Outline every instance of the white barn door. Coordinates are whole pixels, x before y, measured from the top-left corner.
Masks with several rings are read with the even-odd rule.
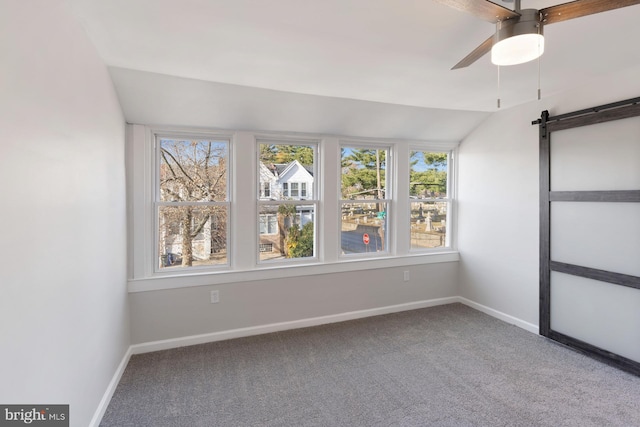
[[[541,180],[540,275],[540,330],[541,334],[640,375],[640,108],[640,98],[555,117],[549,117],[545,111],[540,120],[540,176]]]

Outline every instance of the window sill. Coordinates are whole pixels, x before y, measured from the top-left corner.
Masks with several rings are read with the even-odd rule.
[[[403,256],[346,260],[330,263],[301,264],[284,266],[280,265],[272,267],[264,266],[250,270],[238,270],[214,272],[209,271],[177,275],[154,277],[128,280],[128,289],[130,293],[181,288],[199,286],[205,286],[272,279],[344,272],[416,265],[459,261],[459,253],[455,251],[448,251],[425,254],[412,254]]]

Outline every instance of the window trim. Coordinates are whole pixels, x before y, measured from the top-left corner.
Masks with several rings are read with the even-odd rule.
[[[409,145],[408,158],[410,163],[411,159],[410,152],[417,151],[440,153],[448,153],[447,166],[447,186],[446,191],[447,197],[443,198],[422,198],[414,199],[408,198],[407,209],[410,224],[411,208],[411,203],[426,202],[443,202],[447,203],[446,223],[446,237],[445,246],[433,248],[412,248],[409,241],[409,253],[416,254],[426,254],[454,250],[454,227],[455,221],[453,220],[455,211],[454,202],[456,198],[455,192],[457,187],[456,182],[456,148],[446,149],[427,149],[422,145],[417,145],[413,144]],[[410,183],[410,165],[406,180]],[[412,229],[409,226],[409,235]]]
[[[259,251],[261,234],[257,233],[255,248],[256,255],[255,268],[261,268],[267,266],[279,266],[284,267],[299,264],[313,264],[321,262],[321,246],[319,242],[322,228],[319,223],[319,213],[322,203],[322,195],[318,190],[318,185],[312,185],[311,199],[292,198],[291,193],[294,184],[299,187],[299,181],[283,182],[282,200],[262,200],[258,197],[254,201],[256,208],[256,218],[259,226],[259,217],[262,206],[278,206],[282,204],[292,204],[298,206],[314,205],[314,245],[312,257],[261,260]],[[315,137],[306,138],[286,136],[278,137],[257,135],[255,139],[256,167],[254,173],[256,185],[260,186],[260,177],[258,171],[260,163],[260,144],[266,144],[300,146],[311,146],[314,154],[313,175],[313,183],[322,179],[320,159],[322,139]],[[285,192],[285,185],[288,190]]]
[[[228,130],[127,124],[125,152],[128,211],[128,292],[138,292],[292,277],[405,266],[458,261],[459,256],[456,250],[455,169],[457,142],[439,142],[399,139],[359,138],[309,133]],[[402,240],[402,227],[408,226],[408,215],[401,215],[409,196],[399,184],[402,179],[395,179],[392,190],[396,197],[390,207],[396,214],[390,227],[396,227],[395,239],[389,242],[389,252],[382,256],[359,258],[339,258],[340,242],[333,231],[340,231],[340,191],[339,168],[341,143],[370,146],[375,143],[391,147],[392,165],[397,176],[402,177],[408,167],[408,146],[415,146],[424,151],[454,151],[454,159],[449,166],[454,168],[449,177],[453,190],[449,192],[452,199],[452,207],[449,220],[451,247],[429,253],[411,253],[407,249],[410,242]],[[228,249],[230,264],[227,269],[182,270],[154,273],[155,223],[152,192],[155,181],[154,138],[155,133],[186,137],[197,136],[209,139],[224,139],[230,141],[229,160],[230,205]],[[290,143],[316,141],[318,145],[315,176],[322,174],[322,180],[315,179],[312,188],[319,200],[316,210],[316,231],[317,259],[312,262],[303,257],[299,262],[258,264],[259,234],[256,197],[258,193],[257,156],[242,157],[242,165],[234,163],[247,153],[247,147],[255,147],[257,140],[270,140]]]
[[[204,271],[213,271],[228,270],[232,263],[231,257],[232,241],[231,233],[232,225],[231,210],[232,198],[233,154],[232,139],[230,135],[206,132],[152,131],[153,153],[152,206],[154,218],[153,233],[154,244],[153,251],[153,256],[156,261],[153,267],[153,275],[163,275],[169,273],[177,274]],[[161,161],[159,140],[163,138],[182,139],[195,139],[227,143],[227,163],[226,201],[199,202],[195,201],[181,202],[168,202],[160,200],[161,195],[159,175]],[[160,269],[159,262],[161,255],[159,249],[159,211],[162,206],[226,206],[227,214],[226,245],[227,256],[225,264],[218,264],[202,266],[178,267],[170,269]]]
[[[338,222],[339,224],[338,235],[342,236],[342,206],[346,203],[385,203],[387,207],[385,222],[386,226],[385,235],[386,247],[384,251],[346,254],[342,254],[341,236],[338,243],[340,245],[338,253],[339,259],[346,260],[355,260],[365,258],[373,258],[393,256],[395,252],[396,232],[397,227],[394,220],[396,201],[394,197],[397,178],[395,177],[394,152],[395,145],[391,144],[387,141],[342,139],[340,142],[340,153],[343,147],[369,149],[386,150],[384,190],[385,197],[382,199],[342,199],[342,155],[340,154],[339,163],[340,164],[338,182],[339,187],[338,192]]]
[[[265,198],[267,199],[271,197],[271,182],[264,182],[265,185],[262,186],[261,191],[262,189],[260,197]]]
[[[278,234],[279,232],[277,221],[277,216],[273,214],[262,214],[258,213],[259,217],[259,227],[258,231],[260,235],[267,236],[272,236]],[[272,217],[276,219],[275,225],[276,231],[273,233],[268,233],[270,221],[268,220]],[[267,232],[263,233],[260,230],[261,222],[260,220],[263,215],[267,221],[265,222],[266,226]],[[260,246],[263,243],[259,243]]]

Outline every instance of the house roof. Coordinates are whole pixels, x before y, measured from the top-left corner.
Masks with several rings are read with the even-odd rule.
[[[314,173],[313,172],[313,167],[310,165],[303,165],[296,161],[289,163],[283,163],[264,165],[273,173],[277,176],[281,176],[294,162],[298,163],[301,166],[313,177]],[[277,174],[273,172],[277,172]]]

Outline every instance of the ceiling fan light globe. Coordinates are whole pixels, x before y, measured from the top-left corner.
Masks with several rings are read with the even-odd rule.
[[[493,45],[491,52],[491,60],[493,64],[501,66],[518,65],[536,59],[542,55],[544,51],[544,37],[540,34],[521,34],[504,39]]]

